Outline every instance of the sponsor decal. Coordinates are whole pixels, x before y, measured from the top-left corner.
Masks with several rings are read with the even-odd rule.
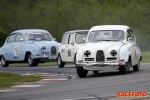
[[[144,97],[145,98],[149,95],[145,92],[117,92],[116,95],[117,97],[128,98],[143,98]]]
[[[20,56],[19,48],[17,45],[14,49],[14,59],[18,59],[19,54]]]

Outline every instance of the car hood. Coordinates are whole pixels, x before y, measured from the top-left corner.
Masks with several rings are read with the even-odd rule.
[[[107,51],[113,50],[117,50],[118,51],[123,44],[124,46],[124,43],[119,41],[103,41],[99,42],[93,42],[87,43],[87,44],[83,46],[83,51],[88,50],[101,50],[106,51],[109,50]]]
[[[91,53],[92,54],[88,57],[95,57],[96,54],[98,50],[102,50],[104,53],[106,58],[107,57],[112,57],[110,53],[112,50],[116,50],[117,51],[117,55],[115,56],[119,56],[119,52],[122,45],[123,47],[124,43],[119,41],[103,41],[99,42],[94,42],[88,43],[82,47],[83,54],[86,50],[89,50]]]
[[[53,46],[57,47],[55,46],[57,46],[57,42],[55,41],[33,41],[35,42],[31,42],[36,45],[40,48],[43,46],[47,47],[48,48],[52,47]]]

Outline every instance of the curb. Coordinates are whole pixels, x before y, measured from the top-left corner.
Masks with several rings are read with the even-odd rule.
[[[2,89],[1,88],[0,93],[3,92],[9,92],[18,90],[27,88],[31,88],[43,86],[47,84],[56,83],[57,83],[69,80],[69,76],[64,74],[59,74],[45,73],[35,73],[31,74],[21,74],[24,75],[30,75],[41,76],[44,78],[41,80],[36,82],[28,83],[29,82],[25,83],[21,84],[22,85],[13,86],[9,88]]]

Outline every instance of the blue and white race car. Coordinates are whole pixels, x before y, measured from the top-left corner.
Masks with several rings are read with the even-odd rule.
[[[19,62],[27,62],[29,66],[37,66],[40,62],[55,61],[57,60],[57,52],[60,45],[60,43],[57,43],[55,40],[48,31],[39,29],[26,29],[24,30],[18,30],[11,33],[6,39],[4,44],[0,49],[0,55],[1,65],[4,67],[8,67],[10,63]]]

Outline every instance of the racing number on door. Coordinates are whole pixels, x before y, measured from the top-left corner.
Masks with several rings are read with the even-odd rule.
[[[71,49],[68,49],[68,57],[71,57]]]
[[[14,49],[14,59],[18,59],[19,53],[19,47],[17,45]]]

